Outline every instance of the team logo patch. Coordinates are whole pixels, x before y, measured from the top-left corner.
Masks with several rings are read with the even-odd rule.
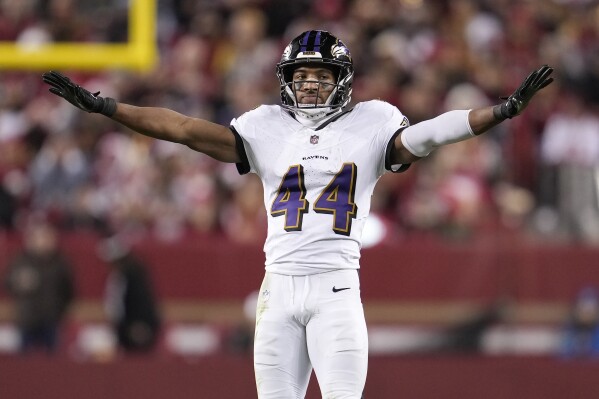
[[[319,136],[317,135],[312,135],[310,138],[310,143],[314,145],[317,144],[318,144],[319,140]]]
[[[290,57],[292,49],[292,45],[290,43],[284,50],[282,58],[284,59],[288,59]]]
[[[349,50],[339,39],[331,48],[331,52],[334,58],[339,58],[343,56],[344,56],[351,60],[351,56],[350,55]]]

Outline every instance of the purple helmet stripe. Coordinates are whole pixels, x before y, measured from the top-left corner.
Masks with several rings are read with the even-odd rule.
[[[304,52],[307,50],[307,46],[310,34],[311,34],[311,31],[308,31],[304,36],[301,41],[300,46],[301,44],[300,52]]]
[[[316,35],[314,46],[314,51],[316,52],[320,52],[320,44],[321,31],[318,31]]]

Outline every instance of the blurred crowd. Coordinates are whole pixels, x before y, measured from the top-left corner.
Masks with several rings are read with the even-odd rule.
[[[88,71],[69,70],[61,71],[91,91],[141,106],[162,106],[227,125],[235,117],[259,105],[279,103],[279,88],[274,69],[287,42],[306,29],[326,29],[342,39],[351,50],[356,70],[352,102],[380,98],[397,106],[413,124],[452,109],[464,109],[497,103],[500,96],[509,95],[529,72],[543,64],[554,66],[556,82],[542,91],[523,115],[503,123],[484,136],[439,150],[400,176],[383,176],[376,189],[372,210],[394,234],[427,233],[458,239],[482,232],[515,231],[543,237],[599,244],[599,5],[593,0],[294,0],[159,0],[157,35],[160,61],[152,70],[142,73],[122,70]],[[222,164],[183,146],[140,136],[104,117],[82,112],[47,92],[39,72],[0,70],[0,229],[17,230],[32,213],[43,213],[63,229],[91,228],[109,234],[120,233],[139,238],[149,234],[171,241],[190,233],[218,233],[240,242],[263,242],[265,226],[261,183],[254,177],[239,177],[234,165]],[[0,40],[21,43],[60,42],[118,42],[127,41],[127,2],[123,0],[78,2],[74,0],[0,0]]]

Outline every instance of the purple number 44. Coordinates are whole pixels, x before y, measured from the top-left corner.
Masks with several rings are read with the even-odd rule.
[[[358,208],[354,201],[357,172],[357,166],[353,163],[344,163],[339,171],[322,191],[313,205],[314,212],[333,215],[333,231],[337,234],[350,236],[352,221],[356,216]],[[284,176],[272,205],[270,213],[273,217],[284,216],[285,220],[284,230],[289,231],[300,231],[302,227],[303,215],[309,211],[309,202],[305,199],[306,191],[304,181],[304,171],[302,165],[291,165]]]

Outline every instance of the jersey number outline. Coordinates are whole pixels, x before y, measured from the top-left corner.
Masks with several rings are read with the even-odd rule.
[[[333,231],[337,234],[349,236],[351,232],[352,220],[356,218],[358,208],[354,201],[357,175],[357,166],[353,163],[344,163],[341,168],[329,183],[321,192],[314,203],[313,210],[317,213],[333,215]],[[302,231],[303,215],[309,211],[309,201],[305,199],[306,191],[304,180],[304,172],[303,165],[291,165],[282,180],[272,204],[270,213],[274,217],[285,216],[285,231]]]

